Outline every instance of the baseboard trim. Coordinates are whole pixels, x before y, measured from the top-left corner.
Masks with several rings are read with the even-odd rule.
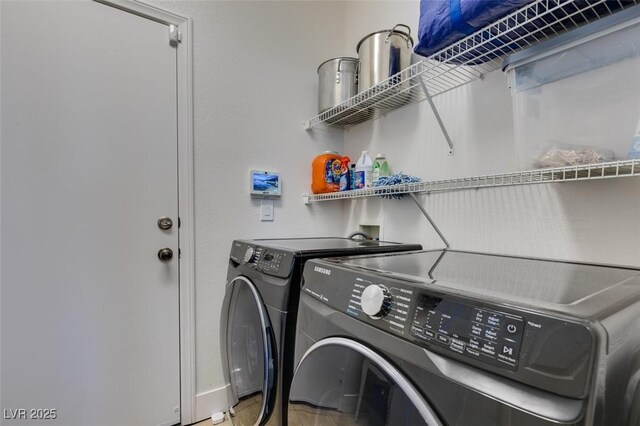
[[[224,412],[228,411],[227,394],[228,385],[197,394],[195,404],[195,414],[194,423],[211,417],[212,413],[220,411],[220,412]]]

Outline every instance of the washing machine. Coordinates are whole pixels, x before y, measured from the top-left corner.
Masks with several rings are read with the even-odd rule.
[[[293,367],[295,320],[299,298],[301,278],[304,264],[309,259],[333,256],[333,257],[422,250],[421,245],[345,238],[292,238],[287,239],[237,240],[233,242],[230,253],[226,288],[221,317],[221,350],[224,374],[229,385],[228,397],[234,422],[241,425],[286,424],[286,404]]]
[[[640,268],[617,267],[483,254],[448,250],[415,252],[406,254],[308,261],[305,267],[297,323],[294,378],[291,385],[288,412],[289,424],[442,425],[618,425],[637,424],[640,374]]]

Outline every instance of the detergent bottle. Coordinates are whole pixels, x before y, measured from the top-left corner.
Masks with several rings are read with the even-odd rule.
[[[342,157],[337,152],[331,151],[327,151],[315,158],[312,163],[312,193],[317,194],[335,192],[339,191],[342,162]]]
[[[345,191],[351,189],[351,185],[350,170],[349,165],[351,160],[348,156],[344,156],[341,160],[341,169],[339,189],[341,191]]]
[[[363,151],[359,159],[356,164],[356,171],[355,188],[352,189],[364,189],[372,187],[373,161],[369,155],[368,151]]]
[[[377,181],[381,177],[385,177],[390,175],[390,171],[388,163],[384,154],[378,154],[373,163],[373,182]]]

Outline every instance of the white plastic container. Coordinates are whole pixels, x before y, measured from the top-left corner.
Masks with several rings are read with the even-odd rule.
[[[626,159],[640,118],[640,15],[640,9],[620,12],[513,55],[505,61],[505,70],[509,77],[513,100],[514,127],[518,165],[521,170],[558,166],[568,166]]]
[[[355,189],[364,189],[372,187],[373,173],[373,161],[369,155],[368,151],[362,151],[361,156],[356,163]]]

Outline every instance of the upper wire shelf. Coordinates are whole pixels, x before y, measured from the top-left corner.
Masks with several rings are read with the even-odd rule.
[[[639,0],[537,0],[472,34],[441,50],[384,81],[305,122],[304,126],[308,130],[320,125],[352,125],[377,118],[403,106],[424,100],[429,96],[436,96],[480,78],[488,73],[501,68],[503,57],[540,42],[599,19],[636,4]]]
[[[349,199],[378,196],[391,196],[403,194],[441,192],[468,189],[560,182],[591,180],[626,177],[640,176],[640,160],[626,160],[585,165],[533,170],[528,171],[430,181],[375,187],[362,190],[355,190],[313,195],[305,193],[304,197],[307,204],[313,201],[324,201],[342,199]]]

